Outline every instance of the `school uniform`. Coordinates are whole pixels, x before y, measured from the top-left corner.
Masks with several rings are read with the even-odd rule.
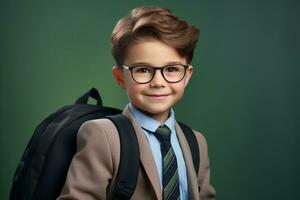
[[[80,128],[77,137],[77,152],[72,161],[70,166],[65,184],[60,195],[59,200],[74,199],[86,200],[107,199],[111,200],[120,159],[120,142],[117,130],[113,123],[107,119],[98,119],[85,122]],[[123,114],[129,118],[136,132],[140,150],[140,158],[141,162],[138,175],[137,185],[135,190],[131,199],[136,200],[162,200],[162,187],[161,158],[159,142],[152,134],[160,123],[149,117],[129,104],[123,109]],[[171,130],[171,143],[177,159],[178,166],[179,186],[181,199],[198,200],[215,199],[215,191],[210,182],[210,171],[206,140],[201,133],[194,131],[199,145],[200,157],[200,165],[197,178],[189,146],[181,129],[175,119],[174,112],[172,109],[170,115],[165,123]]]

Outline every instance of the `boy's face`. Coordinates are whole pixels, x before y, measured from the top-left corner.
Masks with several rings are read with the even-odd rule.
[[[163,123],[168,117],[170,108],[178,102],[184,94],[184,90],[192,74],[192,66],[189,66],[184,77],[181,81],[174,83],[170,83],[165,80],[160,70],[156,70],[153,78],[150,82],[141,84],[132,79],[131,70],[119,68],[115,66],[113,69],[113,74],[119,86],[126,90],[130,101],[134,106],[153,118]],[[171,63],[178,63],[186,65],[186,59],[180,56],[175,49],[156,39],[148,39],[142,42],[133,44],[128,47],[123,64],[129,66],[134,66],[142,64],[148,66],[156,67],[154,68],[165,66]]]

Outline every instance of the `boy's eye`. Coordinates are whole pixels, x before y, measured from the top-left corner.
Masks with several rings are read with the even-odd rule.
[[[135,67],[133,71],[135,73],[151,73],[152,70],[150,70],[152,69],[146,66],[138,66],[140,67]]]
[[[176,65],[171,65],[173,66],[168,66],[163,70],[166,72],[178,72],[179,71],[179,67]]]

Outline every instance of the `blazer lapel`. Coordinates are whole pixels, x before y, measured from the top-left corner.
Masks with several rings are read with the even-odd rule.
[[[186,166],[188,179],[188,187],[189,199],[198,200],[199,198],[198,185],[197,176],[194,167],[190,149],[186,139],[183,132],[178,123],[176,123],[175,126],[177,135],[182,151]]]
[[[160,186],[160,182],[157,170],[153,156],[149,145],[146,137],[144,134],[142,129],[136,121],[131,113],[128,108],[128,106],[127,105],[123,111],[123,115],[124,115],[130,119],[136,132],[137,138],[139,144],[140,154],[140,159],[143,166],[147,175],[147,176],[151,183],[155,193],[158,200],[162,200],[162,191]]]

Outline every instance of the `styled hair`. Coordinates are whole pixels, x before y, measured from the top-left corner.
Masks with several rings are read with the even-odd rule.
[[[190,26],[186,21],[182,20],[172,13],[171,10],[159,7],[151,6],[145,6],[141,7],[138,7],[130,11],[129,15],[119,20],[113,30],[111,35],[111,39],[112,53],[117,65],[120,66],[123,64],[126,52],[126,48],[131,44],[139,42],[143,42],[145,38],[151,37],[159,40],[172,47],[176,49],[179,55],[186,58],[188,63],[191,63],[193,57],[193,53],[199,36],[199,31],[194,25]]]

